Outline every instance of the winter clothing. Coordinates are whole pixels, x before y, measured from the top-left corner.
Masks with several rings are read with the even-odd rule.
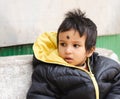
[[[80,67],[75,66],[71,65],[66,62],[60,57],[59,56],[57,50],[56,37],[56,33],[45,33],[38,37],[38,38],[34,44],[33,48],[34,52],[33,62],[34,70],[32,77],[32,83],[27,95],[27,99],[120,99],[120,65],[116,62],[108,58],[101,56],[100,57],[97,53],[93,53],[93,54],[90,58],[90,63],[88,59],[88,67],[89,71],[85,70]]]

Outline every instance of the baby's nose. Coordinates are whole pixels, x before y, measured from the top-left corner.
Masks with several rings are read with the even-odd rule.
[[[71,47],[67,47],[65,51],[66,54],[68,54],[72,53],[72,48]]]

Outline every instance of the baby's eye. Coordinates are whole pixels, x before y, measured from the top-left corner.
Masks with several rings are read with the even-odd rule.
[[[61,46],[65,47],[66,45],[66,43],[60,43]]]
[[[77,44],[72,45],[76,48],[81,47],[79,46],[81,45]]]

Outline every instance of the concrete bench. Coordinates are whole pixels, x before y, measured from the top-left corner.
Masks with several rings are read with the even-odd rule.
[[[30,86],[31,82],[32,66],[32,55],[22,55],[18,56],[14,56],[0,57],[0,99],[26,99],[26,94]],[[99,48],[97,48],[96,51],[100,53],[100,54],[105,56],[108,57],[112,58],[118,61],[118,57],[117,56],[113,51]]]
[[[12,56],[4,57],[0,57],[0,99],[26,99],[26,94],[28,89],[30,85],[31,80],[32,68],[32,55],[23,55],[19,56]]]

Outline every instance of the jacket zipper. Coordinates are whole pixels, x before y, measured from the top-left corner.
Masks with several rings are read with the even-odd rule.
[[[86,70],[80,67],[73,67],[79,69],[87,73],[90,77],[93,83],[95,89],[96,99],[99,99],[99,89],[98,84],[94,76],[94,75],[91,70],[89,63],[89,57],[88,59],[88,63],[87,63],[89,71],[89,72]]]

